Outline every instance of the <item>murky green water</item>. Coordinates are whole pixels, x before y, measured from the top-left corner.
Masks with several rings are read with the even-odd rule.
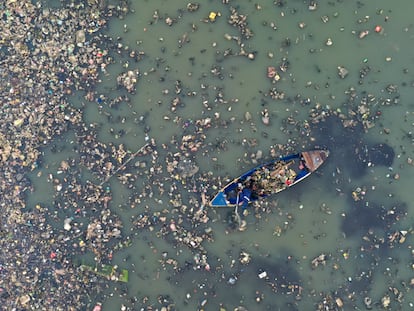
[[[171,141],[191,133],[195,119],[213,118],[213,127],[205,130],[205,142],[192,154],[202,173],[212,172],[211,180],[238,175],[252,166],[250,156],[261,149],[267,158],[272,145],[289,145],[293,151],[318,146],[331,147],[331,158],[318,173],[297,186],[261,203],[258,211],[266,208],[266,212],[247,216],[247,231],[230,230],[227,223],[228,210],[208,210],[210,221],[198,229],[212,228],[214,242],[202,242],[211,271],[195,270],[193,256],[199,252],[182,245],[176,246],[172,232],[165,239],[157,237],[156,231],[135,229],[132,223],[140,213],[173,209],[167,196],[158,194],[154,185],[154,198],[145,198],[133,209],[129,199],[151,182],[165,179],[166,188],[174,183],[165,171],[158,177],[140,176],[133,191],[113,178],[109,184],[112,194],[111,208],[124,222],[124,234],[131,237],[133,245],[114,253],[112,262],[130,270],[128,285],[111,284],[109,289],[91,300],[103,302],[103,310],[119,310],[122,304],[137,310],[152,303],[157,309],[166,304],[156,302],[159,295],[169,296],[178,310],[219,310],[220,305],[230,311],[242,304],[249,310],[313,310],[328,297],[326,305],[337,306],[333,299],[341,298],[346,308],[364,309],[363,297],[371,297],[374,304],[381,305],[381,298],[388,294],[393,309],[409,310],[414,302],[409,284],[413,276],[412,236],[408,234],[405,243],[390,242],[389,236],[395,232],[411,229],[413,223],[412,192],[413,166],[406,163],[413,153],[413,68],[412,50],[414,35],[411,13],[414,9],[413,1],[320,1],[315,12],[308,9],[309,1],[233,1],[232,5],[242,14],[247,15],[248,26],[255,36],[244,41],[246,52],[255,54],[254,61],[242,56],[223,56],[224,51],[240,52],[236,41],[226,39],[224,35],[241,36],[236,28],[227,23],[230,7],[218,1],[201,1],[199,10],[192,13],[186,10],[188,1],[132,1],[133,12],[121,20],[113,19],[107,32],[125,46],[144,53],[141,61],[135,62],[125,52],[121,55],[112,52],[115,63],[108,68],[108,76],[102,74],[98,92],[109,99],[106,103],[85,103],[85,122],[96,123],[100,140],[124,145],[133,152],[144,146],[146,135],[156,140],[158,146],[165,144],[172,153],[179,151]],[[382,112],[369,131],[351,133],[335,122],[323,132],[315,125],[307,138],[297,130],[309,116],[310,109],[319,104],[326,110],[348,112],[351,106],[346,90],[355,89],[356,103],[369,93],[375,97],[370,109]],[[346,153],[351,148],[345,145],[354,138],[369,146],[384,142],[394,149],[396,157],[391,167],[378,166],[368,167],[363,175],[353,174],[355,160]],[[55,144],[65,152],[45,150],[44,161],[48,166],[41,177],[34,177],[36,190],[28,202],[51,204],[53,192],[46,181],[47,171],[55,172],[61,160],[78,156],[72,150],[75,135],[71,132]],[[128,70],[139,70],[140,74],[135,96],[112,107],[107,104],[112,98],[128,95],[116,87],[116,76],[128,66]],[[199,191],[202,187],[197,176],[183,185],[176,181],[183,194],[183,203],[191,208],[190,198],[201,200]],[[279,66],[283,60],[288,66],[286,72],[279,71],[282,80],[272,84],[266,75],[268,66]],[[358,187],[367,187],[365,200],[354,202],[352,192]],[[284,99],[274,100],[265,95],[273,87],[284,94]],[[311,260],[326,253],[326,264],[312,269]],[[247,266],[238,263],[241,251],[251,254],[251,261]],[[270,125],[263,125],[260,114],[265,108],[270,112]],[[160,262],[169,258],[177,260],[180,272],[174,272],[173,265]],[[396,302],[397,295],[388,290],[392,286],[404,294],[402,303]],[[211,11],[222,13],[214,23],[206,22]],[[338,66],[344,66],[350,73],[343,79],[338,77]],[[82,94],[74,94],[73,105],[81,106]],[[392,83],[398,90],[390,95],[385,88]],[[171,102],[177,97],[182,102],[172,111]],[[182,93],[176,94],[175,81],[181,82]],[[285,124],[288,117],[299,122],[297,126]],[[259,279],[258,274],[265,270],[270,279]],[[382,99],[390,99],[397,102],[382,106]],[[175,21],[171,27],[164,22],[168,16]],[[370,31],[365,38],[359,39],[360,31]],[[161,160],[167,151],[160,147],[158,151]],[[377,24],[384,28],[380,34],[373,30]],[[360,70],[370,71],[361,79]],[[251,113],[251,120],[246,120],[245,112]],[[86,171],[83,178],[94,179]],[[214,148],[223,142],[225,149]],[[209,186],[206,194],[215,194]],[[407,215],[396,216],[402,209]],[[395,172],[400,175],[398,180],[393,179]],[[230,277],[238,280],[229,285]],[[325,45],[330,37],[333,45]],[[152,18],[157,10],[159,19]],[[381,237],[385,242],[373,241]],[[220,92],[223,102],[217,99]],[[141,301],[147,296],[150,302]],[[214,68],[220,73],[212,74]]]

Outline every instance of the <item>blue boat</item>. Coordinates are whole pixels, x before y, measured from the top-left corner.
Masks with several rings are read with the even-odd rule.
[[[325,162],[329,155],[329,151],[325,150],[312,150],[282,157],[256,167],[243,174],[229,183],[216,194],[210,203],[210,207],[234,207],[239,206],[246,208],[250,203],[287,189],[303,180],[319,168]]]

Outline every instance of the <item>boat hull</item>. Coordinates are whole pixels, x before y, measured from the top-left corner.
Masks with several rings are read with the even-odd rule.
[[[245,206],[250,203],[282,191],[293,186],[306,178],[319,168],[325,162],[329,155],[329,151],[325,150],[311,150],[278,158],[267,163],[262,164],[252,169],[230,182],[217,193],[210,202],[210,207],[234,207],[242,205]]]

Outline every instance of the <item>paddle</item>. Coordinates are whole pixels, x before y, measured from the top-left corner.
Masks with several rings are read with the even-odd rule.
[[[240,190],[237,194],[236,205],[235,209],[236,219],[240,227],[241,222],[241,218],[239,214],[238,213],[239,200],[240,196]]]

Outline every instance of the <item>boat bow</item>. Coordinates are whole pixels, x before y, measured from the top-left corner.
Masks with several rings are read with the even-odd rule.
[[[314,172],[316,170],[325,162],[329,155],[329,151],[325,150],[311,150],[313,151],[302,152],[302,156],[305,162],[306,167],[308,168],[310,172]]]

